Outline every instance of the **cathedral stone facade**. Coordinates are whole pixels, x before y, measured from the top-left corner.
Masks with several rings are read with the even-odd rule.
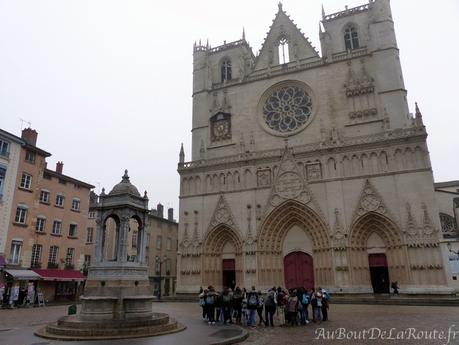
[[[409,112],[389,0],[370,0],[367,4],[322,17],[320,28],[321,56],[280,5],[258,56],[254,55],[245,38],[216,47],[199,43],[194,46],[193,85],[192,158],[186,162],[182,147],[178,169],[181,179],[177,293],[196,293],[200,286],[255,286],[262,289],[274,286],[303,287],[323,286],[337,293],[388,293],[391,282],[397,281],[403,293],[449,293],[440,246],[440,222],[434,192],[432,172],[421,113],[416,104],[414,117]]]

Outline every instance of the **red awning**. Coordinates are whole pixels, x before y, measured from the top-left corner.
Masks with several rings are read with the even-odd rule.
[[[41,279],[47,281],[83,281],[87,279],[80,271],[72,270],[47,269],[33,269],[33,271],[40,275]]]

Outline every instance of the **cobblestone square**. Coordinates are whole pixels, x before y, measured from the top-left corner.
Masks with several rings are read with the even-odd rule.
[[[309,344],[376,344],[438,345],[449,344],[459,344],[459,319],[457,307],[400,306],[386,305],[382,306],[331,304],[330,309],[330,320],[319,324],[310,323],[308,326],[267,328],[259,327],[249,330],[249,338],[240,344],[249,345],[279,344],[286,345]],[[209,326],[201,320],[201,309],[196,303],[154,303],[154,311],[168,313],[187,326],[186,331],[165,336],[124,340],[73,342],[51,341],[34,336],[33,331],[66,314],[67,306],[52,306],[41,308],[28,309],[0,310],[0,345],[61,345],[65,344],[78,345],[119,345],[123,344],[138,345],[207,345],[223,340],[217,336],[226,326]]]

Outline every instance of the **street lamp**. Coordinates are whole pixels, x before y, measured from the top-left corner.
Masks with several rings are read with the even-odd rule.
[[[450,252],[459,256],[459,250],[456,251],[452,249],[451,243],[449,241],[447,244],[447,247],[449,251]]]
[[[163,260],[158,256],[155,257],[156,267],[160,266],[158,271],[157,269],[157,273],[159,270],[159,283],[158,296],[158,300],[162,299],[161,298],[162,284],[161,285],[162,279],[162,264],[166,262],[167,260],[171,260],[166,256],[164,256]]]

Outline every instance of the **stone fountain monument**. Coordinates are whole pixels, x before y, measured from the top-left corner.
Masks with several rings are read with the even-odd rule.
[[[37,331],[36,335],[47,338],[67,340],[100,339],[111,339],[141,337],[164,334],[182,330],[186,327],[162,313],[154,313],[152,303],[155,298],[152,292],[148,277],[148,269],[146,260],[148,209],[148,200],[146,192],[142,197],[137,189],[130,181],[126,170],[121,182],[114,186],[110,193],[106,194],[103,189],[97,204],[91,207],[91,211],[97,211],[96,225],[97,223],[96,239],[95,260],[89,271],[83,295],[80,299],[82,303],[81,313],[76,316],[63,317],[55,323],[47,326]],[[138,227],[137,246],[137,255],[128,256],[128,241],[131,223],[133,219],[137,222]],[[115,225],[107,228],[107,222],[110,218]]]

